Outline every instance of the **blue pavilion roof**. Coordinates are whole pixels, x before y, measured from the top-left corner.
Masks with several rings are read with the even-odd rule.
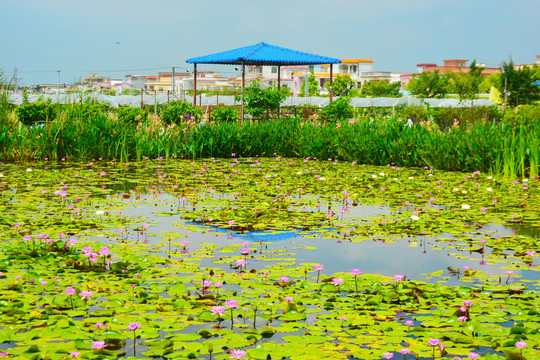
[[[298,65],[321,64],[328,64],[341,63],[340,59],[333,58],[309,53],[302,52],[290,49],[272,45],[262,42],[253,45],[217,53],[204,56],[187,59],[186,62],[197,64],[235,64],[258,65]]]

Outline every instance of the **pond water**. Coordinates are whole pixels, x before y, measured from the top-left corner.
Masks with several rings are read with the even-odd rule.
[[[412,279],[456,285],[481,286],[484,282],[476,282],[461,274],[448,271],[449,267],[461,270],[465,267],[481,270],[490,275],[506,279],[506,267],[510,264],[525,265],[514,273],[517,277],[532,281],[531,286],[538,289],[540,276],[537,268],[540,264],[539,257],[528,263],[523,263],[521,258],[513,258],[514,251],[507,250],[502,253],[506,255],[506,262],[490,262],[484,255],[493,253],[493,248],[486,246],[483,254],[472,251],[469,247],[461,250],[451,246],[455,241],[455,237],[447,232],[437,236],[394,236],[391,242],[375,237],[367,241],[354,242],[343,236],[330,236],[322,235],[315,231],[311,233],[300,229],[275,231],[249,231],[245,232],[227,231],[216,226],[198,224],[184,220],[178,215],[172,216],[167,213],[171,211],[171,202],[177,201],[175,197],[163,192],[149,197],[142,196],[140,204],[127,206],[122,214],[132,217],[145,217],[148,221],[156,224],[151,233],[176,232],[182,235],[190,244],[190,249],[197,250],[201,243],[214,243],[221,247],[247,242],[258,248],[260,243],[264,243],[264,251],[272,252],[281,251],[286,255],[294,255],[294,264],[323,264],[327,273],[345,272],[358,267],[362,272],[392,276],[402,274]],[[532,231],[530,227],[522,226],[515,229],[503,225],[487,224],[478,229],[473,236],[479,238],[483,236],[500,237],[511,236]],[[345,217],[368,218],[382,214],[390,214],[397,211],[388,206],[363,206],[359,205]],[[249,267],[261,270],[267,263],[250,258]],[[160,244],[163,240],[158,236],[147,235],[145,238],[149,244]],[[136,231],[127,237],[132,240],[141,239]],[[212,260],[201,261],[201,266],[212,266]],[[169,246],[162,246],[165,256]],[[182,246],[173,247],[172,250],[180,251]],[[223,199],[223,194],[212,194]]]
[[[521,339],[527,340],[526,357],[533,360],[540,338],[539,255],[539,183],[537,179],[500,179],[487,174],[438,172],[431,169],[403,169],[391,164],[386,167],[363,166],[331,160],[275,158],[271,159],[152,160],[127,164],[107,162],[6,164],[0,169],[1,215],[0,289],[0,347],[13,357],[34,354],[60,360],[76,350],[88,358],[132,357],[183,358],[209,358],[226,359],[233,348],[247,350],[248,357],[258,359],[275,358],[306,359],[324,357],[374,360],[405,347],[412,352],[404,358],[430,359],[433,348],[427,340],[440,338],[452,359],[473,352],[499,359]],[[132,332],[126,327],[135,322],[140,323],[135,354]],[[93,341],[105,339],[106,350],[92,350]],[[108,330],[103,333],[95,324],[104,323]],[[212,311],[224,305],[222,316]],[[225,301],[238,301],[231,309]],[[66,293],[72,286],[76,292],[71,296]],[[84,300],[84,291],[93,293]]]

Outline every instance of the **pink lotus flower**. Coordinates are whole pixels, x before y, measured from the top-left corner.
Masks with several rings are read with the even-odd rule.
[[[479,358],[479,355],[477,353],[471,352],[467,355],[469,359],[473,359],[474,360]]]
[[[131,330],[135,330],[141,328],[141,326],[139,322],[133,322],[135,323],[130,323],[128,324],[128,328]]]
[[[410,351],[410,349],[406,348],[402,348],[400,351],[401,354],[405,355],[409,353]]]
[[[237,266],[242,266],[247,264],[245,263],[247,263],[245,259],[237,259],[239,260],[235,260],[235,262]]]
[[[73,288],[71,287],[69,285],[65,291],[66,294],[68,295],[72,295],[76,293],[76,290]]]
[[[332,282],[334,286],[338,286],[344,282],[343,278],[334,278],[333,277]]]
[[[464,305],[469,308],[473,306],[473,302],[469,300],[464,300],[463,302],[463,306]]]
[[[83,290],[79,293],[84,301],[84,299],[89,299],[89,301],[94,294],[92,291],[84,290]]]
[[[283,283],[285,283],[289,281],[289,278],[284,276],[281,276],[280,278],[280,282]]]
[[[288,297],[288,296],[284,298],[285,302],[290,303],[294,302],[294,301],[293,297]]]
[[[231,351],[231,356],[228,358],[233,359],[242,359],[246,356],[247,352],[242,350],[236,350],[236,349]]]
[[[212,306],[210,310],[214,315],[217,314],[220,316],[224,313],[225,313],[226,310],[224,306]]]
[[[522,349],[526,347],[527,345],[527,343],[523,341],[517,341],[515,344],[516,347],[520,349]]]
[[[356,276],[361,274],[361,271],[358,269],[352,269],[351,272],[352,275]]]
[[[394,278],[396,281],[400,281],[404,279],[406,277],[402,275],[395,275]]]
[[[107,346],[105,342],[106,341],[100,340],[96,341],[93,341],[92,347],[97,350],[99,349],[103,349]]]
[[[238,301],[233,299],[232,299],[225,301],[225,305],[229,308],[236,308],[238,304]]]
[[[430,338],[428,341],[429,345],[434,346],[436,346],[440,344],[440,340],[438,339]]]
[[[315,269],[319,271],[323,270],[324,269],[324,265],[320,264],[319,265],[315,265]]]
[[[383,358],[387,359],[391,359],[394,355],[393,352],[386,352],[382,354]]]
[[[80,352],[71,352],[69,355],[69,357],[73,358],[77,358],[80,357]]]

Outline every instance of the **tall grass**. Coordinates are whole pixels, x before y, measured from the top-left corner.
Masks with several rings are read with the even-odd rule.
[[[296,118],[257,123],[252,122],[211,124],[196,126],[179,125],[175,126],[165,126],[156,115],[151,115],[139,124],[122,123],[114,114],[106,112],[89,115],[85,112],[78,113],[75,108],[60,112],[57,118],[42,125],[19,126],[7,110],[0,120],[0,156],[5,161],[32,160],[36,158],[83,160],[99,158],[124,161],[149,157],[182,157],[189,158],[230,157],[234,152],[238,156],[273,156],[330,158],[366,164],[383,165],[394,163],[399,166],[422,167],[427,166],[442,170],[483,171],[513,177],[538,176],[540,161],[540,122],[534,121],[523,127],[518,127],[482,121],[467,126],[455,127],[443,132],[425,125],[407,126],[396,118],[391,118],[327,126],[311,123],[304,123]]]

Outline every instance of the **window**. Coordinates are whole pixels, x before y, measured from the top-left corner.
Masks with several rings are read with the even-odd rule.
[[[271,72],[272,74],[276,74],[277,72],[277,66],[272,66],[271,68]]]
[[[357,71],[357,67],[358,66],[354,65],[351,67],[351,73],[356,73]]]

